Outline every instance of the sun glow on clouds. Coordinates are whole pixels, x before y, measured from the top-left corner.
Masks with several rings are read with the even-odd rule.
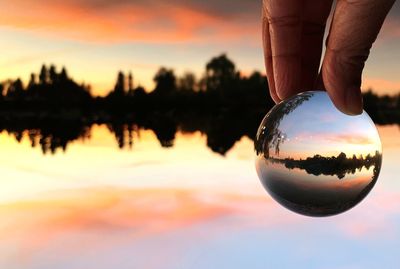
[[[160,2],[151,4],[138,1],[117,1],[106,5],[105,9],[95,5],[91,6],[79,1],[23,1],[19,0],[11,2],[1,2],[0,7],[0,23],[4,26],[32,30],[57,36],[61,38],[70,38],[74,39],[108,43],[130,41],[161,42],[212,42],[242,39],[246,36],[254,36],[258,31],[244,19],[229,19],[180,3],[172,3]]]
[[[264,70],[262,59],[254,51],[254,47],[261,53],[259,26],[259,3],[255,1],[244,3],[240,1],[218,1],[214,4],[197,1],[143,1],[139,0],[129,1],[120,0],[116,1],[89,0],[83,1],[15,0],[17,1],[0,1],[0,33],[7,42],[0,44],[0,49],[7,52],[0,60],[0,80],[21,77],[27,83],[31,72],[38,72],[42,63],[54,63],[60,68],[64,64],[76,80],[92,84],[94,95],[105,95],[113,88],[118,70],[133,71],[136,85],[143,85],[149,90],[154,89],[153,77],[160,65],[174,68],[178,75],[190,70],[201,76],[206,62],[213,56],[226,51],[233,57],[239,68]]]

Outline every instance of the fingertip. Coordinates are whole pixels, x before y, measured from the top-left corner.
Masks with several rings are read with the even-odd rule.
[[[287,56],[278,56],[273,58],[274,70],[274,75],[275,87],[276,93],[280,100],[285,100],[303,91],[301,83],[301,63],[300,58],[296,55],[291,55]]]
[[[345,108],[343,112],[350,115],[358,115],[362,113],[363,111],[363,102],[361,93],[361,89],[358,87],[350,87],[350,88],[346,90],[346,95],[345,93],[346,98],[345,103]]]
[[[270,95],[273,100],[276,104],[280,103],[282,101],[278,96],[276,93],[276,92],[271,90],[270,93]]]
[[[363,110],[363,102],[361,93],[361,89],[358,87],[349,87],[351,88],[340,90],[332,90],[334,91],[328,89],[328,93],[333,103],[337,109],[346,114],[353,116],[362,114]]]
[[[334,105],[342,112],[348,115],[360,115],[363,111],[363,104],[360,86],[361,84],[361,76],[363,68],[363,64],[349,64],[347,59],[352,57],[346,55],[344,56],[328,49],[325,55],[322,67],[322,77],[323,83]]]
[[[277,95],[280,100],[285,100],[295,95],[300,92],[292,91],[290,91],[282,90],[278,92]]]

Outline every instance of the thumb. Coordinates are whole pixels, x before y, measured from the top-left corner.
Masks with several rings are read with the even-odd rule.
[[[336,107],[343,112],[350,115],[357,115],[362,113],[363,105],[361,91],[361,80],[364,64],[369,54],[361,54],[361,53],[353,55],[346,54],[342,52],[338,52],[327,49],[322,66],[322,78],[325,88]]]
[[[346,114],[355,115],[362,113],[362,103],[361,88],[362,72],[370,50],[380,30],[386,16],[393,4],[395,0],[354,0],[350,1],[344,0],[338,0],[332,22],[331,27],[327,41],[327,46],[321,70],[323,82],[326,89],[336,107]]]

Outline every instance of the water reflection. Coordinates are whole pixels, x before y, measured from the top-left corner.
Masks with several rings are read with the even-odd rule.
[[[355,174],[357,168],[360,172],[363,167],[365,167],[368,169],[372,166],[377,167],[380,165],[382,156],[377,150],[373,156],[369,154],[364,158],[361,154],[358,158],[354,153],[351,158],[347,158],[345,153],[341,152],[337,157],[333,156],[329,157],[324,157],[318,154],[314,155],[313,157],[309,157],[304,160],[296,160],[292,158],[281,159],[271,158],[269,159],[273,162],[279,162],[284,164],[286,168],[291,169],[298,168],[304,170],[309,174],[316,175],[316,176],[323,175],[336,175],[339,179],[343,179],[346,174]]]
[[[259,128],[255,144],[255,149],[258,157],[256,161],[256,168],[263,185],[271,195],[284,206],[298,213],[311,216],[326,216],[340,213],[354,206],[366,196],[375,184],[379,174],[382,159],[380,139],[375,126],[366,113],[359,116],[348,116],[341,113],[333,106],[326,93],[320,92],[306,92],[278,105],[267,114]]]
[[[79,139],[84,140],[90,138],[90,127],[85,125],[80,122],[69,121],[67,120],[63,121],[41,120],[32,121],[12,122],[4,121],[0,123],[0,132],[7,131],[10,135],[14,136],[17,141],[20,142],[24,136],[28,137],[30,143],[33,148],[40,147],[43,153],[54,153],[59,149],[66,151],[68,144],[71,142]]]

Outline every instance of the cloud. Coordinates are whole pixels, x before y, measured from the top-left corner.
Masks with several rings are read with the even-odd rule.
[[[138,41],[145,42],[201,42],[232,41],[260,42],[260,21],[262,1],[250,0],[246,1],[234,0],[217,0],[213,1],[191,0],[172,0],[168,1],[156,0],[117,0],[113,1],[105,0],[39,0],[0,1],[0,25],[24,29],[28,29],[65,38],[72,38],[85,41],[108,42]],[[400,12],[400,4],[395,3],[383,28],[382,37],[399,36]]]
[[[66,1],[49,1],[17,0],[0,3],[0,23],[4,26],[31,30],[64,38],[70,38],[87,41],[108,42],[140,41],[145,42],[211,42],[227,40],[258,39],[260,16],[258,10],[260,9],[258,1],[231,1],[223,0],[210,3],[196,0],[188,1],[179,0],[167,1],[120,0],[114,1],[95,0],[81,1],[74,0]]]
[[[329,135],[325,138],[328,140],[335,142],[357,145],[367,145],[374,144],[374,140],[370,137],[359,134],[341,134],[339,135]]]

